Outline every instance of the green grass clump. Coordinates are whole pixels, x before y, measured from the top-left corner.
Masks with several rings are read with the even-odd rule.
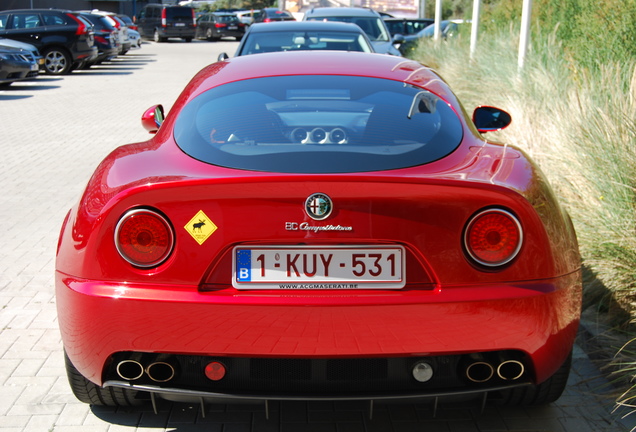
[[[631,55],[619,58],[612,56],[590,68],[582,65],[569,55],[555,30],[543,34],[535,29],[531,48],[522,71],[517,66],[519,33],[518,26],[512,25],[495,33],[481,33],[475,58],[469,59],[469,39],[465,32],[458,38],[442,42],[422,41],[410,57],[437,69],[458,95],[469,113],[478,105],[492,105],[506,110],[512,115],[513,123],[503,131],[485,135],[489,139],[517,145],[535,160],[549,179],[562,204],[567,208],[576,228],[581,252],[586,269],[590,269],[601,283],[586,284],[584,297],[587,305],[602,309],[611,304],[620,306],[609,311],[616,320],[615,325],[626,327],[636,316],[636,61]],[[629,357],[629,351],[623,350],[621,354],[622,364],[628,364],[620,372],[627,378],[632,378],[636,356]],[[636,399],[636,387],[632,387],[619,399],[619,403],[633,406]]]

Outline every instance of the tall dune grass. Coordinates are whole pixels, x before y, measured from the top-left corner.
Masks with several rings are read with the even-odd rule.
[[[437,70],[447,80],[469,112],[477,105],[491,105],[500,107],[511,113],[514,122],[505,131],[486,135],[488,139],[515,144],[528,153],[539,165],[570,214],[576,228],[585,268],[592,271],[598,284],[586,283],[584,297],[586,307],[606,308],[611,304],[619,304],[618,308],[608,309],[616,325],[625,326],[636,317],[636,63],[633,57],[596,65],[593,72],[576,67],[575,62],[568,59],[553,33],[535,36],[523,70],[517,69],[518,29],[511,28],[496,35],[481,36],[475,58],[469,60],[469,41],[466,34],[461,34],[459,38],[443,42],[423,41],[411,56]],[[623,378],[636,378],[636,340],[617,357]],[[619,404],[636,408],[636,385],[626,391],[618,400]]]
[[[519,71],[517,65],[518,29],[511,29],[495,36],[490,35],[481,39],[474,59],[469,59],[469,43],[465,34],[456,39],[442,42],[425,41],[418,46],[412,57],[436,69],[451,85],[469,112],[477,105],[495,105],[510,112],[514,122],[503,132],[487,134],[487,138],[517,145],[529,154],[545,173],[574,221],[585,265],[592,270],[621,306],[632,314],[636,313],[636,64],[633,58],[617,63],[602,65],[593,74],[575,67],[564,57],[561,47],[552,34],[540,36],[534,40],[523,70]],[[607,301],[594,292],[586,292],[589,301]]]

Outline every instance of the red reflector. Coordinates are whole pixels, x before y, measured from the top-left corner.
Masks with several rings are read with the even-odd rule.
[[[522,241],[522,233],[520,224],[514,216],[507,211],[496,209],[481,212],[471,220],[466,230],[465,237],[465,245],[468,252],[473,259],[480,264],[487,266],[497,266],[505,264],[511,261],[519,251]]]
[[[207,378],[213,381],[218,381],[222,379],[226,374],[226,370],[225,366],[221,363],[217,362],[212,362],[205,366],[205,374]]]
[[[137,209],[129,212],[121,219],[116,228],[115,235],[115,240],[117,248],[122,257],[132,264],[141,267],[153,267],[162,263],[171,253],[174,242],[174,235],[171,227],[164,217],[152,211]]]

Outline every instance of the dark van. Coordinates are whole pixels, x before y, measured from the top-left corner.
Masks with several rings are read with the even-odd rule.
[[[138,31],[143,38],[152,39],[156,42],[163,42],[170,38],[181,38],[189,43],[195,37],[196,29],[196,24],[194,10],[193,8],[180,6],[167,6],[160,4],[150,4],[145,6],[139,14],[137,18]]]

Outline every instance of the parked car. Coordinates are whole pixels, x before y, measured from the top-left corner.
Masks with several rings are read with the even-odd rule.
[[[388,29],[389,33],[393,36],[400,34],[405,36],[415,34],[434,23],[435,19],[419,18],[404,18],[384,17],[383,19]]]
[[[374,52],[373,47],[365,33],[355,24],[336,22],[312,21],[285,21],[268,24],[257,23],[250,26],[236,51],[235,56],[281,51],[316,50],[330,50]],[[227,54],[223,53],[219,56],[219,61],[228,58]]]
[[[90,63],[84,65],[84,67],[89,67],[95,64],[99,64],[105,61],[108,61],[116,57],[121,52],[121,45],[119,37],[119,31],[108,18],[102,15],[85,12],[81,12],[80,16],[89,21],[93,29],[95,45],[98,49],[98,56]]]
[[[232,37],[239,41],[245,33],[245,24],[242,23],[234,13],[218,13],[205,13],[198,17],[197,22],[196,39],[206,39],[211,41],[218,40],[225,37]]]
[[[6,38],[0,37],[0,47],[8,47],[19,48],[30,52],[33,57],[40,68],[42,68],[44,64],[44,60],[38,49],[34,45]]]
[[[204,68],[188,83],[165,119],[161,105],[153,106],[142,115],[142,124],[152,135],[151,140],[114,149],[96,169],[77,204],[66,215],[57,245],[55,282],[58,316],[71,389],[80,400],[96,405],[132,405],[156,397],[204,402],[215,399],[383,399],[485,394],[503,404],[544,404],[558,399],[566,384],[582,304],[581,264],[573,225],[537,165],[520,149],[484,138],[481,134],[509,126],[511,116],[496,107],[477,107],[470,117],[444,80],[427,66],[399,57],[358,52],[302,51],[240,56]]]
[[[191,42],[196,33],[196,28],[195,13],[193,8],[181,6],[168,6],[160,4],[147,4],[140,12],[137,20],[138,30],[142,38],[152,39],[156,42],[164,42],[170,38],[181,38],[187,42]]]
[[[291,13],[285,10],[274,8],[265,8],[260,10],[260,13],[259,13],[253,17],[253,23],[263,22],[267,23],[271,22],[286,21],[295,21],[295,19]]]
[[[422,39],[429,39],[434,37],[435,24],[432,24],[415,34],[404,36],[401,44],[399,48],[403,55],[407,56],[414,50],[418,42]],[[463,20],[444,20],[440,22],[440,35],[442,39],[445,39],[454,37],[458,34],[460,26],[465,23]]]
[[[0,36],[21,41],[34,45],[40,52],[44,58],[44,72],[55,75],[66,74],[97,57],[98,49],[94,45],[94,36],[92,31],[74,12],[54,9],[26,9],[24,10],[14,10],[0,11]]]
[[[142,42],[141,37],[138,31],[130,29],[129,29],[128,33],[130,41],[131,41],[131,48],[136,49],[137,49],[141,48]]]
[[[261,10],[241,10],[243,11],[239,11],[235,12],[235,13],[241,22],[242,22],[247,26],[251,25],[254,21],[255,17],[256,17],[261,14]]]
[[[381,16],[376,12],[370,9],[362,8],[334,7],[326,7],[322,8],[314,8],[307,11],[304,16],[304,20],[309,21],[337,21],[353,23],[359,26],[366,33],[374,47],[375,51],[382,54],[401,55],[400,51],[393,45],[399,42],[392,40],[391,36]]]
[[[39,66],[31,52],[20,48],[0,45],[0,86],[7,86],[14,82],[19,81],[36,78],[38,76]]]
[[[121,19],[129,30],[133,30],[137,31],[138,27],[136,23],[127,15],[123,14],[117,14],[116,16]]]
[[[128,33],[128,28],[126,24],[123,19],[116,14],[112,12],[107,11],[103,11],[96,9],[89,11],[79,11],[83,13],[89,13],[104,16],[116,30],[118,34],[119,46],[119,55],[124,55],[131,49],[132,43],[129,38]]]

